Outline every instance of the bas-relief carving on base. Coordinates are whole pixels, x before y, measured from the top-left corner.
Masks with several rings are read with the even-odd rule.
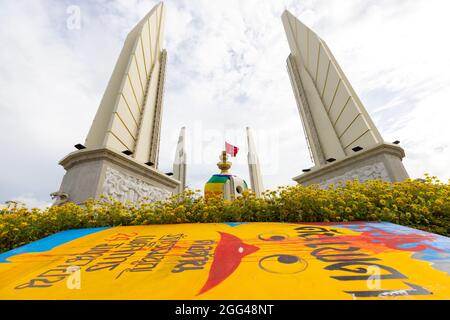
[[[341,181],[347,181],[357,179],[361,182],[380,179],[387,181],[391,181],[390,180],[386,167],[383,163],[379,162],[374,164],[351,170],[342,175],[338,176],[332,178],[319,183],[319,187],[326,188],[332,184],[337,185]]]
[[[110,167],[107,167],[104,181],[102,194],[108,197],[112,197],[121,202],[125,202],[129,201],[136,202],[154,202],[164,200],[171,196],[173,194],[166,190],[153,186],[142,180],[137,178],[120,172]]]

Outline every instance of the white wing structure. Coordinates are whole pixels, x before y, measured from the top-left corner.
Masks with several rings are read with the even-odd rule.
[[[305,130],[307,134],[309,146],[316,166],[324,165],[328,159],[339,160],[354,154],[353,148],[358,147],[367,149],[383,143],[383,139],[345,75],[325,42],[314,32],[286,10],[282,17],[291,52],[288,61],[288,70]]]
[[[184,188],[185,181],[181,182],[158,170],[158,163],[167,54],[163,47],[164,16],[165,11],[163,3],[159,3],[131,30],[126,39],[88,134],[84,145],[79,144],[75,146],[78,150],[71,153],[60,161],[66,172],[58,192],[51,194],[58,199],[55,204],[66,202],[82,203],[87,199],[98,199],[104,196],[123,202],[153,202],[163,200]],[[186,177],[181,173],[180,178]]]
[[[385,143],[381,135],[324,40],[290,13],[286,10],[282,15],[282,20],[291,52],[287,60],[287,67],[306,137],[309,150],[315,166],[309,169],[304,169],[305,173],[293,179],[303,185],[314,184],[325,186],[341,181],[352,180],[356,178],[362,181],[377,179],[392,181],[401,181],[409,177],[401,161],[404,156],[404,151],[401,146]]]
[[[121,152],[128,151],[137,162],[147,163],[156,168],[158,163],[159,144],[166,61],[166,52],[162,47],[164,24],[164,6],[161,2],[151,10],[132,30],[128,35],[113,72],[86,140],[85,145],[88,149],[107,148]]]

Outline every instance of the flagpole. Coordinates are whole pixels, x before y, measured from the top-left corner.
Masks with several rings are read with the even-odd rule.
[[[224,149],[226,152],[226,125],[225,127],[224,125],[223,130],[224,136],[223,134],[224,142]]]

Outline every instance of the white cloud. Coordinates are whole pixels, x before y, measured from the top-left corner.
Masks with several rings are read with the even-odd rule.
[[[445,0],[387,1],[338,0],[274,1],[241,1],[166,1],[167,14],[165,43],[169,54],[160,161],[161,171],[171,171],[179,127],[186,125],[191,164],[188,168],[188,178],[190,186],[200,188],[210,175],[217,171],[215,164],[225,137],[241,148],[233,168],[235,173],[247,177],[245,127],[250,126],[255,130],[266,187],[293,183],[290,179],[311,165],[297,109],[285,67],[285,60],[289,52],[280,17],[286,7],[315,30],[326,40],[387,141],[401,140],[407,154],[405,165],[411,176],[416,177],[428,172],[439,175],[443,179],[449,178],[450,139],[445,130],[450,113],[448,106],[449,97],[450,45],[445,41],[450,22],[446,16],[450,6]],[[5,133],[0,136],[2,155],[0,159],[0,202],[31,192],[40,201],[49,201],[49,193],[58,190],[64,170],[56,164],[76,143],[84,141],[126,35],[132,27],[157,1],[120,0],[110,1],[3,1],[0,5],[0,43],[4,49],[0,53],[0,126]],[[68,30],[66,26],[68,5],[78,5],[81,10],[81,30]]]

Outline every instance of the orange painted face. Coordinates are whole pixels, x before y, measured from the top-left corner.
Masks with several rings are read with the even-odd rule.
[[[319,224],[255,223],[185,224],[136,226],[88,230],[82,229],[56,235],[52,238],[0,255],[0,297],[6,299],[167,299],[262,299],[266,300],[289,299],[450,299],[450,271],[448,267],[450,249],[448,238],[386,223]],[[79,284],[78,290],[73,284]]]

